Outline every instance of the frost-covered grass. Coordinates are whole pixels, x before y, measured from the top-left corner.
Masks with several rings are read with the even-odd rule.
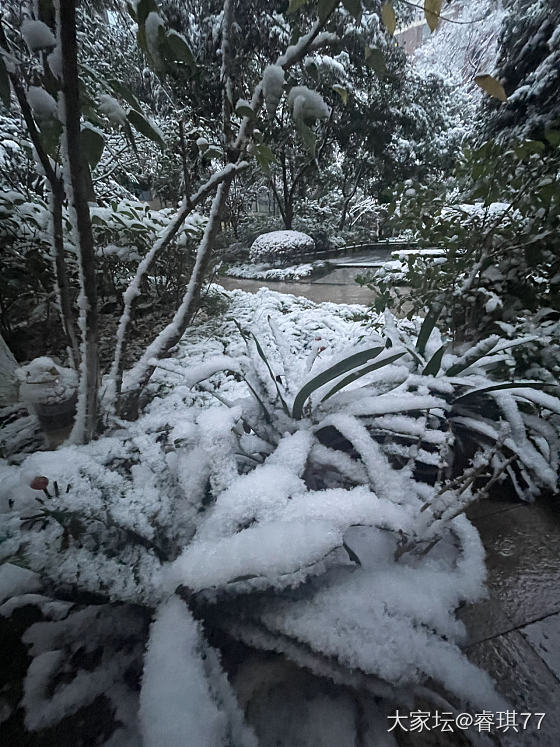
[[[29,603],[39,607],[44,618],[23,634],[32,659],[25,681],[23,703],[28,730],[51,726],[102,694],[114,705],[120,725],[108,744],[184,745],[184,739],[219,745],[253,745],[232,688],[205,636],[207,628],[262,651],[279,653],[312,673],[397,705],[415,697],[445,692],[451,709],[464,705],[500,709],[504,706],[487,676],[467,661],[459,648],[466,631],[454,615],[458,606],[484,594],[484,547],[462,510],[477,496],[473,483],[488,471],[496,480],[511,464],[499,448],[518,454],[525,478],[553,480],[549,428],[544,422],[538,437],[530,444],[518,403],[510,392],[499,390],[494,401],[504,414],[494,431],[483,421],[484,442],[463,474],[451,472],[454,417],[468,430],[478,423],[464,395],[488,384],[485,367],[509,354],[496,338],[465,355],[438,354],[442,340],[436,328],[426,337],[419,322],[372,315],[370,327],[363,324],[364,307],[320,304],[262,289],[256,294],[230,292],[230,305],[219,325],[213,320],[190,329],[169,358],[160,361],[149,388],[151,399],[138,421],[126,423],[87,445],[31,454],[0,465],[0,509],[3,521],[0,616]],[[555,411],[554,399],[529,388],[519,390],[525,405]],[[144,672],[139,692],[129,671]],[[242,678],[234,684],[238,694],[249,688]],[[430,479],[419,477],[422,465],[429,468]],[[463,397],[460,412],[453,409],[456,396]],[[27,566],[31,573],[15,571],[13,565]]]
[[[274,281],[284,281],[301,280],[309,278],[326,271],[329,266],[327,262],[321,261],[308,263],[279,268],[272,267],[267,264],[240,264],[234,265],[228,268],[225,273],[226,276],[247,279]]]

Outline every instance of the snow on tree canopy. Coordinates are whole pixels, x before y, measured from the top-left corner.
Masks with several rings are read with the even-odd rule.
[[[250,260],[253,262],[260,262],[264,261],[275,262],[282,262],[293,259],[299,255],[314,251],[315,245],[313,238],[303,232],[287,230],[280,230],[267,233],[257,237],[253,243],[250,250]]]
[[[281,66],[272,64],[267,66],[264,71],[263,76],[263,90],[266,108],[269,116],[273,116],[275,112],[283,92],[284,78],[284,71]]]
[[[126,112],[115,98],[107,94],[102,94],[98,97],[100,102],[99,111],[103,114],[108,117],[109,120],[115,124],[124,124],[126,121]]]
[[[25,41],[30,51],[34,52],[38,50],[56,46],[56,40],[50,28],[44,22],[30,19],[26,19],[21,26],[21,31]]]
[[[294,119],[312,120],[329,118],[330,110],[319,93],[310,89],[305,86],[295,86],[290,91],[288,95],[288,103],[293,112]]]
[[[27,98],[35,116],[40,120],[45,120],[56,116],[58,107],[55,100],[46,90],[39,86],[30,86],[27,93]]]

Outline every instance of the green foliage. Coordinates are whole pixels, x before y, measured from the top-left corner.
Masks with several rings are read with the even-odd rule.
[[[465,151],[450,185],[402,185],[398,199],[390,207],[395,230],[406,230],[417,239],[421,248],[439,250],[439,257],[413,253],[403,259],[402,267],[394,279],[389,271],[377,273],[373,283],[383,300],[401,307],[406,301],[409,315],[421,311],[427,303],[431,308],[442,307],[442,319],[451,329],[455,340],[469,339],[505,329],[537,313],[543,308],[558,309],[560,304],[559,259],[560,190],[556,177],[560,163],[559,146],[554,146],[555,130],[547,142],[528,140],[505,146],[490,142],[479,148]],[[399,291],[396,284],[410,286],[411,292]]]

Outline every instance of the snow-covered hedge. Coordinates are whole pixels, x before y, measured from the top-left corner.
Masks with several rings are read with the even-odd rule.
[[[268,262],[276,264],[282,264],[289,262],[302,255],[313,252],[315,248],[315,243],[312,237],[298,231],[291,231],[284,230],[280,231],[275,231],[263,234],[255,239],[250,250],[250,262]]]

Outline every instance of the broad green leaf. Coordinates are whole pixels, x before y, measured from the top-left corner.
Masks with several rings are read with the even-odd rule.
[[[167,48],[172,52],[172,62],[177,62],[186,64],[189,67],[194,70],[196,66],[195,60],[191,50],[185,38],[173,29],[167,32],[165,39]]]
[[[344,105],[347,105],[348,93],[347,89],[342,86],[338,85],[333,85],[332,87],[335,92],[339,95],[342,100]]]
[[[551,145],[555,147],[560,145],[560,130],[546,130],[545,133],[545,138]]]
[[[307,125],[303,120],[299,119],[296,123],[296,128],[302,140],[305,147],[313,157],[315,156],[316,146],[316,139],[315,134],[310,126]]]
[[[306,64],[305,68],[307,73],[311,76],[316,83],[318,83],[320,77],[319,73],[319,69],[316,63],[311,61]]]
[[[214,145],[210,145],[210,146],[206,148],[203,154],[202,158],[206,160],[210,160],[214,158],[221,158],[223,155],[223,151],[219,147]]]
[[[137,22],[139,26],[143,26],[149,13],[153,11],[154,12],[158,12],[158,8],[156,2],[153,0],[139,0],[136,6],[136,12]]]
[[[439,23],[442,3],[442,0],[425,0],[424,5],[424,10],[426,21],[432,33],[436,29]]]
[[[504,102],[508,99],[504,88],[500,82],[492,76],[487,74],[479,75],[474,78],[476,84],[492,97]]]
[[[286,12],[288,14],[292,14],[296,12],[299,8],[306,4],[307,0],[290,0],[288,8]]]
[[[380,78],[382,78],[386,71],[386,60],[382,51],[378,48],[374,48],[367,46],[365,49],[365,60],[367,65],[373,69]]]
[[[251,106],[246,103],[237,103],[235,109],[235,113],[240,117],[246,117],[250,119],[255,119],[255,113]]]
[[[269,146],[264,143],[259,143],[255,148],[255,156],[258,163],[261,168],[266,174],[270,174],[270,164],[275,162],[276,159],[272,151]]]
[[[395,12],[393,6],[391,2],[387,1],[388,2],[384,2],[381,8],[381,16],[384,25],[387,31],[391,35],[395,34],[396,27],[396,17]]]
[[[401,357],[406,354],[406,350],[383,359],[352,373],[339,382],[323,397],[321,401],[325,401],[344,387],[371,372],[377,370],[390,364]]]
[[[140,133],[152,141],[157,143],[160,147],[165,148],[165,142],[159,133],[147,119],[137,111],[131,108],[127,114],[127,118],[132,126]]]
[[[416,344],[416,349],[420,355],[424,355],[425,348],[433,330],[436,325],[441,312],[441,307],[440,309],[430,310],[422,323]]]
[[[80,135],[80,146],[92,170],[98,164],[101,158],[105,144],[105,140],[102,134],[98,131],[90,127],[86,124],[82,129]]]
[[[300,390],[295,398],[292,410],[292,417],[299,420],[302,416],[303,408],[306,400],[315,390],[328,383],[339,376],[360,366],[378,355],[386,349],[382,346],[378,346],[354,354],[327,369],[305,384]]]
[[[426,376],[436,376],[440,369],[443,356],[447,346],[447,344],[444,344],[435,352],[425,367],[422,373]]]
[[[108,83],[113,91],[115,93],[128,103],[134,109],[141,112],[141,106],[137,98],[128,87],[121,82],[115,79],[108,79]]]
[[[340,0],[319,0],[318,5],[318,12],[319,20],[322,22],[326,21],[326,20],[334,9],[338,6]]]
[[[6,107],[9,108],[10,104],[10,82],[7,70],[1,53],[0,56],[0,98]]]
[[[62,125],[58,119],[51,118],[40,123],[40,136],[42,145],[47,154],[53,157],[58,153],[60,145],[60,140],[62,133]]]
[[[361,4],[361,0],[342,0],[343,7],[357,20],[361,19],[362,9]]]

